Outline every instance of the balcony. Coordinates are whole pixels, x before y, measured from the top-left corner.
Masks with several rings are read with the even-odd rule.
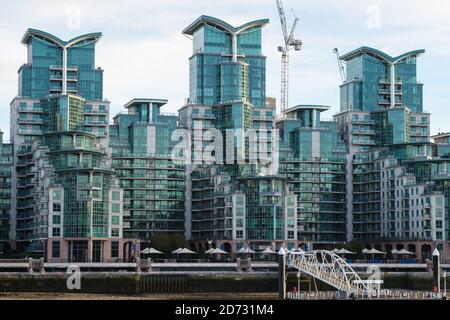
[[[42,135],[43,131],[42,130],[28,129],[18,129],[18,133],[20,134],[35,135]]]
[[[41,119],[31,119],[23,118],[19,118],[17,122],[19,123],[26,124],[43,124],[43,120]]]
[[[274,117],[272,116],[258,116],[254,115],[253,118],[254,120],[259,121],[273,121],[274,119]]]
[[[371,140],[364,140],[352,139],[352,144],[359,145],[375,145],[375,141]]]
[[[18,110],[19,112],[36,113],[44,113],[43,108],[39,107],[30,107],[26,106],[28,107],[19,107]]]
[[[108,113],[108,111],[106,110],[96,110],[89,108],[85,108],[84,112],[85,114],[100,115],[107,115]]]
[[[192,116],[193,119],[216,119],[215,115],[213,114],[197,113],[193,113]]]
[[[91,126],[99,126],[97,125],[103,126],[108,125],[108,122],[105,120],[96,120],[98,121],[92,120],[88,120],[90,121],[84,121],[84,125]]]
[[[367,135],[375,135],[375,130],[358,129],[353,129],[352,132],[352,134]]]
[[[375,121],[374,120],[366,119],[352,119],[351,123],[357,125],[375,125]]]

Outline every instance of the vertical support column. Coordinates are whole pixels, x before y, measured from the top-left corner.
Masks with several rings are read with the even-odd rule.
[[[440,256],[439,252],[436,247],[432,254],[433,270],[432,268],[433,276],[433,292],[440,293]]]
[[[232,60],[233,62],[237,62],[237,36],[234,32],[232,35]]]
[[[65,47],[62,48],[63,52],[63,56],[62,75],[62,93],[64,96],[67,92],[67,48]]]
[[[39,261],[39,269],[41,274],[45,274],[45,264],[44,259],[42,256]]]
[[[284,247],[281,247],[278,253],[279,272],[278,277],[278,281],[279,299],[283,301],[286,297],[286,254],[283,248]]]
[[[91,239],[88,240],[87,253],[87,262],[92,262],[93,260],[93,240]]]
[[[393,108],[395,107],[395,65],[393,62],[391,65],[391,79],[390,94],[390,98],[391,102],[390,107]]]
[[[30,257],[28,260],[28,266],[27,270],[29,273],[33,273],[33,258]]]

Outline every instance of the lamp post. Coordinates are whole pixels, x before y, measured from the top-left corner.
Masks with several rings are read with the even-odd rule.
[[[283,247],[281,247],[278,253],[278,260],[279,264],[278,268],[279,268],[278,281],[279,299],[283,301],[286,297],[286,252],[285,252]]]
[[[437,248],[436,247],[432,254],[433,275],[433,291],[437,293],[440,293],[440,256],[439,252]]]

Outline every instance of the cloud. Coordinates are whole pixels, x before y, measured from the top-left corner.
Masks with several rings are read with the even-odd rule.
[[[0,106],[8,109],[9,103],[17,93],[17,70],[26,59],[26,49],[19,43],[24,31],[29,27],[40,28],[65,39],[87,32],[102,31],[105,37],[98,43],[96,63],[105,69],[104,94],[112,103],[112,113],[121,111],[123,104],[135,97],[154,97],[170,99],[165,111],[174,112],[181,106],[188,95],[188,59],[191,54],[191,42],[181,34],[182,30],[201,14],[216,16],[237,26],[252,19],[269,18],[272,22],[264,29],[263,50],[267,57],[267,94],[278,98],[280,94],[280,55],[276,50],[283,40],[276,6],[274,0],[236,0],[222,1],[200,0],[128,0],[125,6],[122,1],[90,0],[75,0],[68,2],[53,0],[27,1],[11,1],[0,0],[0,39],[2,46],[0,65]],[[337,46],[342,53],[363,45],[377,47],[393,55],[419,48],[425,48],[427,52],[418,65],[420,78],[425,84],[425,95],[426,109],[435,114],[433,125],[444,130],[446,124],[441,116],[450,102],[447,90],[449,83],[445,61],[450,60],[450,24],[448,20],[450,2],[442,0],[399,0],[394,2],[386,0],[343,0],[337,1],[315,0],[284,0],[288,23],[293,17],[292,8],[300,19],[297,35],[304,43],[303,51],[291,54],[291,91],[290,100],[292,104],[312,103],[333,105],[327,117],[338,110],[340,81],[336,59],[331,50]],[[71,29],[69,23],[74,7],[79,9],[80,29]],[[9,119],[5,118],[0,120],[0,127],[8,134]],[[368,21],[374,18],[379,20],[379,28],[368,28]]]

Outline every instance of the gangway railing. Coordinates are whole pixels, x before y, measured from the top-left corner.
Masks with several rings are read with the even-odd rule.
[[[368,286],[364,283],[358,275],[346,261],[333,252],[322,250],[317,251],[303,252],[297,252],[289,253],[287,260],[288,266],[296,269],[341,291],[345,291],[348,295],[353,294],[357,296],[362,296],[369,293]]]

